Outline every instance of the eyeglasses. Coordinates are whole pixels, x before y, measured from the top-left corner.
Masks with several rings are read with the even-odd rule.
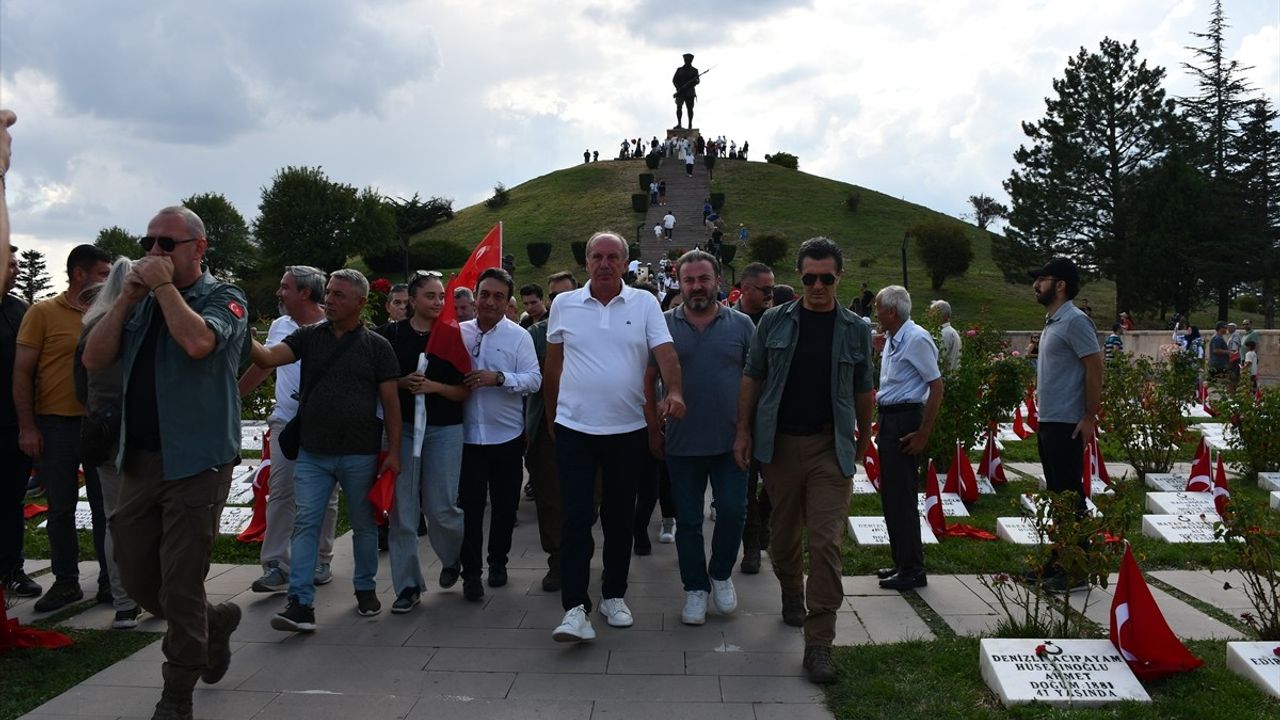
[[[824,286],[830,286],[836,283],[837,278],[834,274],[828,273],[817,274],[807,273],[800,278],[804,286],[812,286],[820,280]]]
[[[177,239],[166,236],[143,236],[139,241],[141,246],[146,252],[150,252],[153,246],[158,244],[163,252],[172,252],[177,245],[193,242],[199,238]]]
[[[471,349],[472,356],[478,358],[481,349],[481,345],[484,337],[489,331],[478,332],[474,345]]]

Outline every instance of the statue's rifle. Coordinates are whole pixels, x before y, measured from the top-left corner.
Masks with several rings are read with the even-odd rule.
[[[701,79],[702,76],[711,72],[717,66],[713,66],[701,72],[698,75],[682,84],[673,94],[673,98],[679,97],[679,96],[689,85],[694,84]]]

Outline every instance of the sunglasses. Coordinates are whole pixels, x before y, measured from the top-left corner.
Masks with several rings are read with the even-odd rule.
[[[488,331],[478,333],[474,344],[470,351],[473,357],[478,357],[480,353],[482,341],[487,332]]]
[[[754,288],[760,292],[766,298],[774,296],[774,286],[745,285],[746,288]]]
[[[139,239],[139,242],[144,251],[149,252],[154,246],[158,244],[163,252],[172,252],[177,245],[194,242],[199,238],[177,239],[166,236],[145,236]]]
[[[416,270],[413,274],[412,278],[427,277],[431,277],[440,279],[444,278],[442,272],[431,270]]]
[[[834,274],[828,273],[816,274],[808,273],[801,277],[802,284],[806,286],[812,286],[820,280],[824,286],[833,286],[838,278]]]

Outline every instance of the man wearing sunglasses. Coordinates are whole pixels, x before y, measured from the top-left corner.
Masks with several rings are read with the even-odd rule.
[[[216,279],[201,267],[209,243],[202,220],[186,207],[164,207],[150,222],[142,244],[149,254],[135,262],[118,300],[89,333],[82,360],[89,372],[101,371],[118,360],[124,369],[124,409],[116,466],[124,475],[117,506],[109,523],[126,592],[147,611],[166,620],[164,686],[156,714],[160,717],[191,718],[192,689],[198,679],[214,684],[224,676],[230,663],[229,637],[240,621],[240,609],[232,603],[209,604],[204,587],[212,546],[240,450],[240,406],[236,379],[245,346],[248,310],[242,290]]]
[[[837,677],[830,650],[835,636],[836,612],[843,600],[841,580],[841,547],[856,458],[864,457],[871,430],[873,376],[869,325],[837,302],[837,288],[844,261],[840,246],[825,237],[815,237],[801,244],[796,262],[804,287],[802,300],[773,308],[764,314],[754,334],[742,378],[734,453],[738,465],[746,470],[753,459],[758,461],[772,507],[770,556],[782,589],[782,617],[787,624],[804,628],[805,651],[803,664],[812,683],[832,683]],[[802,532],[807,528],[810,569],[806,586],[802,548]]]
[[[748,472],[746,523],[743,535],[743,555],[741,567],[743,573],[754,574],[760,572],[761,551],[768,548],[769,534],[768,526],[770,507],[768,495],[760,487],[759,463],[752,460]],[[757,325],[767,309],[773,306],[775,278],[772,270],[768,265],[756,262],[743,267],[740,285],[741,295],[733,308],[747,315]]]

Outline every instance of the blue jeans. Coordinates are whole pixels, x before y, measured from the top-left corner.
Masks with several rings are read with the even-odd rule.
[[[322,524],[335,484],[340,485],[345,496],[353,535],[354,574],[353,584],[356,591],[376,589],[375,577],[378,565],[377,533],[372,506],[367,497],[377,470],[377,455],[326,455],[300,450],[296,461],[294,483],[296,513],[291,545],[292,565],[290,575],[289,596],[296,598],[301,605],[309,607],[313,605],[315,593],[314,577]]]
[[[409,587],[426,590],[418,552],[418,535],[419,517],[425,513],[428,525],[428,536],[433,550],[444,566],[449,566],[458,561],[463,543],[464,513],[457,503],[463,448],[463,425],[426,426],[420,458],[412,457],[414,428],[411,424],[404,424],[402,432],[401,447],[401,471],[396,481],[395,496],[390,515],[389,540],[390,565],[394,589],[398,593]]]
[[[671,482],[671,493],[676,509],[677,527],[676,542],[681,578],[686,591],[711,591],[709,577],[723,581],[730,577],[742,539],[746,516],[747,472],[739,468],[730,451],[719,455],[705,456],[667,456],[666,460]],[[705,493],[709,477],[717,514],[712,540],[712,553],[709,567],[706,560],[702,531]]]

